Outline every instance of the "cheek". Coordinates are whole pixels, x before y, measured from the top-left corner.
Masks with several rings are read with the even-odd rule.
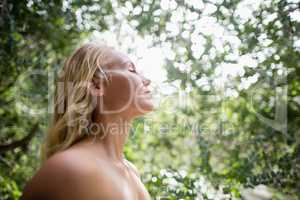
[[[103,101],[105,108],[106,109],[110,111],[115,111],[117,112],[126,109],[128,109],[134,100],[138,86],[139,83],[138,80],[129,74],[125,73],[121,74],[115,75],[111,77],[111,83],[106,87],[105,94]]]

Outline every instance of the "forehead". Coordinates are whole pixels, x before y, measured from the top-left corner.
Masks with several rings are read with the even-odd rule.
[[[105,53],[104,64],[105,68],[110,69],[115,69],[124,68],[128,62],[132,62],[130,58],[125,54],[121,52],[114,49],[110,49]]]

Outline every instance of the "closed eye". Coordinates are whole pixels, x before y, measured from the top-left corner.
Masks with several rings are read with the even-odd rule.
[[[131,61],[125,61],[124,63],[127,67],[128,71],[130,71],[131,72],[139,75],[140,73],[141,72],[137,70],[135,64]]]
[[[138,72],[133,68],[128,70],[131,72],[136,73]]]
[[[129,71],[135,73],[137,73],[136,69],[133,63],[129,63]]]

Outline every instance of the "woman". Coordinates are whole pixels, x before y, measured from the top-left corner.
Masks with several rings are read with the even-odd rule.
[[[22,199],[27,200],[38,200],[43,199],[64,200],[68,199],[77,200],[135,200],[151,199],[140,178],[136,167],[124,158],[123,148],[129,133],[130,125],[134,118],[150,112],[153,108],[150,91],[147,87],[151,82],[137,72],[134,63],[124,54],[110,47],[94,43],[87,43],[76,50],[66,62],[57,82],[54,100],[54,113],[52,123],[47,136],[43,151],[45,161],[40,169],[26,187]]]

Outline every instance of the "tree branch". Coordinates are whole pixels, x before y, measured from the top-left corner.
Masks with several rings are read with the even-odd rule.
[[[11,142],[12,143],[6,144],[0,144],[0,154],[1,154],[14,149],[19,147],[26,148],[33,137],[36,133],[38,128],[38,123],[35,123],[31,129],[29,134],[23,138],[19,140]]]

